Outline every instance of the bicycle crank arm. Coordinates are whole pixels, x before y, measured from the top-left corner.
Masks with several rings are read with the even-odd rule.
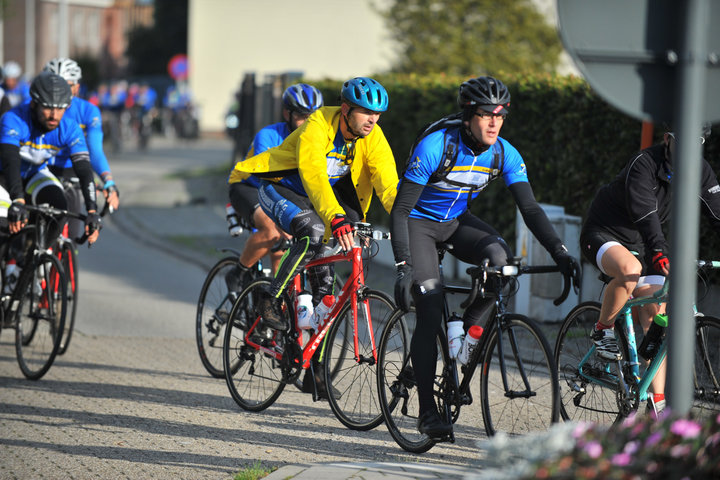
[[[537,393],[533,391],[511,391],[513,390],[505,392],[505,397],[513,399],[518,398],[528,398],[533,397],[537,395]]]

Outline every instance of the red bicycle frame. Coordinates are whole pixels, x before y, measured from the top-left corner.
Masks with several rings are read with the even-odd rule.
[[[353,315],[353,343],[356,363],[362,361],[359,354],[358,335],[357,337],[358,305],[357,299],[359,290],[364,284],[364,276],[362,256],[362,248],[357,242],[349,252],[334,254],[311,260],[306,266],[303,271],[294,277],[288,290],[288,295],[293,303],[294,311],[297,312],[297,294],[302,291],[303,275],[310,267],[346,261],[352,262],[352,272],[337,296],[337,300],[314,334],[308,339],[307,343],[304,342],[302,332],[297,326],[297,315],[293,315],[296,330],[298,334],[298,343],[302,349],[302,369],[307,368],[310,364],[311,359],[322,342],[326,334],[346,302],[350,301]],[[254,342],[250,337],[260,321],[259,316],[248,331],[245,339],[247,344],[262,351],[278,360],[282,359],[282,353],[273,348],[269,348]],[[369,308],[365,300],[363,304],[369,324],[368,328],[372,347],[373,363],[377,362],[377,353]]]

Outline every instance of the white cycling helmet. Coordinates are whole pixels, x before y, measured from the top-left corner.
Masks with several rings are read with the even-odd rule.
[[[64,78],[67,82],[78,83],[82,77],[81,67],[72,59],[59,57],[61,58],[55,58],[51,60],[45,65],[44,70],[57,74]]]
[[[16,61],[10,61],[5,64],[4,69],[4,74],[5,78],[18,78],[22,75],[22,70],[20,66]]]

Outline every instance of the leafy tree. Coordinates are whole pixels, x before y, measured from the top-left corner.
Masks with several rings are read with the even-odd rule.
[[[374,7],[385,19],[392,36],[400,46],[400,59],[394,70],[398,72],[423,74],[442,72],[449,74],[465,75],[496,74],[500,72],[553,72],[558,63],[562,46],[555,30],[528,0],[398,0],[388,7],[373,3]]]
[[[131,73],[137,75],[166,74],[168,61],[176,54],[187,53],[188,0],[154,0],[154,23],[153,27],[138,27],[129,32],[128,45],[126,53],[130,63],[129,68]]]

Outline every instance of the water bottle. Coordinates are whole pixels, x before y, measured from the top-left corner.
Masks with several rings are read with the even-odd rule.
[[[240,225],[238,217],[236,212],[231,204],[232,203],[226,203],[226,219],[228,223],[228,228],[230,235],[234,237],[238,236],[242,233],[243,229]]]
[[[310,328],[317,329],[323,322],[330,311],[333,307],[336,299],[333,295],[326,295],[318,305],[315,309],[314,313],[312,316],[311,322],[312,324]]]
[[[312,296],[310,293],[303,291],[297,296],[297,325],[299,329],[308,329],[313,328],[312,323],[313,311]]]
[[[663,314],[657,314],[654,319],[641,344],[639,350],[640,355],[647,360],[651,360],[657,353],[664,336],[668,322],[667,315]]]
[[[464,334],[463,321],[457,316],[453,314],[449,319],[448,322],[447,334],[449,351],[450,358],[456,358],[463,344]]]
[[[474,325],[470,327],[466,336],[459,354],[458,355],[458,360],[464,365],[466,365],[471,357],[473,352],[476,347],[483,332],[483,327],[478,325]]]
[[[15,260],[9,260],[6,265],[5,272],[5,284],[3,289],[3,293],[8,294],[12,293],[17,283],[19,275],[19,270]]]

